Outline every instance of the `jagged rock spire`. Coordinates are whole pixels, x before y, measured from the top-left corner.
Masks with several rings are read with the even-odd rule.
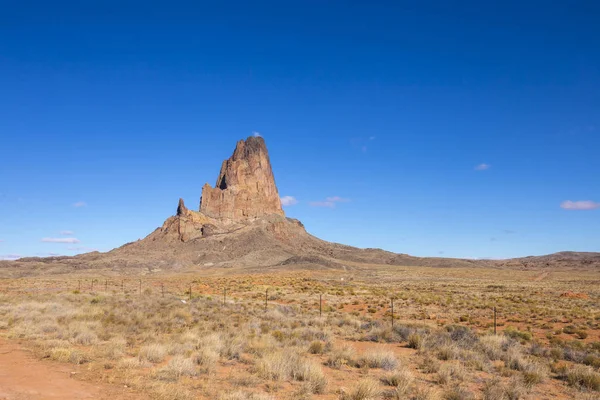
[[[184,215],[188,213],[188,210],[184,203],[184,201],[181,197],[179,200],[177,211],[177,215],[179,216]]]
[[[223,163],[214,189],[208,183],[203,186],[200,208],[200,212],[212,218],[231,220],[240,220],[257,218],[266,215],[273,214],[284,215],[274,178],[266,145],[263,137],[251,137],[238,142],[232,156]]]

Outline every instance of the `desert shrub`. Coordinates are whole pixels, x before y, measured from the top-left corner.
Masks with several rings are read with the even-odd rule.
[[[424,336],[430,332],[430,328],[426,326],[422,325],[410,325],[398,324],[394,326],[394,333],[398,336],[401,341],[408,341],[409,337],[413,334],[417,334],[421,336]]]
[[[488,380],[484,382],[484,385],[482,389],[483,400],[505,400],[505,388],[501,381],[497,376],[493,378]]]
[[[319,340],[316,340],[311,342],[307,351],[311,354],[323,354],[325,349],[325,343]]]
[[[312,361],[305,359],[301,359],[298,363],[294,365],[290,373],[292,379],[297,381],[306,382],[305,388],[308,388],[313,394],[323,394],[327,385],[327,380],[320,366]]]
[[[124,358],[120,360],[117,364],[117,368],[122,370],[126,370],[140,368],[144,365],[143,364],[139,359],[140,358],[135,358],[127,357],[129,358]]]
[[[165,346],[159,343],[155,343],[150,345],[142,346],[138,353],[138,357],[142,360],[146,360],[154,363],[158,363],[163,362],[167,354],[167,350]]]
[[[589,354],[583,359],[583,364],[591,366],[595,368],[600,369],[600,357],[595,355]]]
[[[443,385],[450,383],[452,381],[463,381],[465,378],[465,371],[463,367],[459,364],[445,364],[440,367],[437,378],[437,382]]]
[[[440,363],[438,360],[428,356],[426,356],[419,365],[419,367],[423,372],[427,374],[431,373],[435,373],[439,371],[440,367]]]
[[[443,394],[443,400],[474,400],[475,398],[474,394],[466,388],[458,386],[456,386],[446,390]]]
[[[421,349],[422,346],[424,341],[424,337],[422,334],[416,333],[412,333],[408,338],[408,347],[410,348],[417,349]]]
[[[292,369],[294,364],[298,362],[299,358],[297,354],[287,354],[281,351],[276,351],[265,355],[256,362],[256,369],[259,376],[265,379],[278,380],[284,380],[288,378]]]
[[[490,360],[498,360],[502,358],[504,352],[508,347],[509,343],[509,339],[505,336],[499,335],[488,335],[480,337],[480,348],[486,355]]]
[[[522,371],[523,377],[523,381],[527,387],[531,387],[542,382],[547,378],[548,372],[546,368],[538,363],[530,362],[525,367]]]
[[[412,395],[411,400],[436,400],[440,399],[440,395],[438,391],[436,390],[437,389],[420,386],[421,387],[416,387]]]
[[[566,379],[569,385],[592,390],[600,391],[600,373],[596,372],[592,367],[586,366],[577,365],[567,371],[566,375]]]
[[[370,368],[381,368],[387,370],[392,370],[396,368],[399,363],[396,357],[393,352],[389,351],[381,350],[367,351],[357,362],[357,366],[360,367],[366,366]]]
[[[391,372],[385,375],[380,380],[385,384],[396,388],[396,395],[401,394],[407,394],[408,390],[414,379],[412,373],[407,369],[402,368],[398,370]]]
[[[195,366],[194,360],[190,358],[186,358],[182,356],[174,356],[168,363],[165,367],[161,368],[158,372],[159,379],[170,380],[176,380],[183,376],[190,376],[190,377],[198,375],[198,371]]]
[[[176,383],[170,383],[162,381],[163,382],[153,382],[150,386],[150,391],[152,395],[152,398],[159,400],[193,400],[196,398],[193,392],[187,389],[181,385]]]
[[[340,400],[377,400],[381,398],[382,392],[377,381],[369,378],[365,378],[357,383],[355,387],[348,392],[340,394]]]
[[[290,353],[282,351],[280,351],[265,355],[256,362],[256,370],[259,376],[265,379],[269,379],[278,381],[283,380],[291,380],[307,382],[310,388],[313,393],[323,393],[327,385],[327,381],[321,367],[317,364],[301,356],[294,352]]]
[[[441,360],[454,360],[459,358],[460,352],[458,346],[452,343],[448,344],[445,344],[440,346],[437,351],[437,358]]]
[[[505,387],[504,393],[507,400],[521,400],[525,398],[528,392],[527,388],[526,388],[522,379],[517,377],[511,379],[509,383]]]
[[[191,357],[195,364],[203,368],[204,372],[210,373],[214,371],[219,360],[219,353],[213,349],[207,347],[203,347],[193,353]]]
[[[333,368],[340,369],[342,366],[347,365],[352,363],[356,356],[355,350],[351,345],[345,344],[338,347],[334,347],[329,356],[325,364]]]
[[[503,359],[505,363],[506,367],[514,370],[523,371],[529,364],[529,362],[517,347],[512,347],[503,355]]]
[[[533,335],[529,332],[524,331],[520,331],[513,327],[510,327],[510,326],[505,329],[504,334],[510,337],[515,339],[519,339],[525,341],[531,341]]]

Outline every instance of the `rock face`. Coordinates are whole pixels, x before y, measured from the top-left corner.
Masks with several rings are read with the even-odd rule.
[[[257,137],[250,137],[246,140],[239,141],[232,156],[223,162],[215,188],[206,183],[203,188],[199,211],[190,210],[185,205],[183,199],[179,199],[176,215],[166,220],[162,227],[149,236],[152,241],[160,240],[188,242],[238,230],[260,219],[266,218],[272,224],[276,221],[286,221],[275,182],[264,139]],[[273,234],[284,237],[287,233],[281,227],[273,227]]]
[[[271,214],[284,215],[265,143],[263,137],[250,137],[245,141],[239,141],[232,156],[223,162],[220,173],[214,189],[208,183],[203,186],[200,204],[200,212],[208,217],[219,220],[236,221],[255,219]]]

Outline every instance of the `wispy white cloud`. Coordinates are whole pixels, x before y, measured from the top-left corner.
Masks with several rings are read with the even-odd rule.
[[[285,196],[281,197],[281,202],[282,206],[290,206],[294,205],[298,203],[298,201],[295,197],[291,196]]]
[[[80,243],[80,240],[76,238],[45,238],[41,239],[42,242],[51,243],[64,243],[71,244]]]
[[[350,200],[346,198],[344,198],[337,196],[331,196],[333,197],[328,197],[323,201],[314,201],[309,203],[311,206],[316,207],[324,207],[333,208],[335,207],[337,203],[344,202],[349,202]]]
[[[261,133],[257,131],[253,131],[252,134],[255,137],[262,137]]]
[[[20,254],[7,254],[3,255],[0,255],[0,260],[5,260],[10,261],[18,259],[22,257]]]
[[[484,163],[477,165],[474,169],[478,171],[482,171],[487,170],[491,168],[491,165]]]
[[[334,196],[332,197],[328,197],[327,196],[326,201],[331,202],[335,202],[333,203],[340,202],[349,202],[350,200],[346,198],[343,198],[338,196]]]
[[[74,235],[74,232],[69,230],[64,230],[59,232],[61,233],[59,234],[67,236]]]
[[[600,208],[600,203],[588,200],[580,201],[574,201],[568,200],[561,203],[560,207],[567,210],[591,210]]]
[[[87,205],[87,203],[83,201],[80,201],[75,203],[74,202],[73,207],[79,208],[82,207],[86,207]]]

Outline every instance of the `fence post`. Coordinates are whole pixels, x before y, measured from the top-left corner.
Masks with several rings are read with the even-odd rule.
[[[94,279],[92,279],[91,284],[91,290],[93,293],[94,287]]]
[[[105,292],[109,291],[108,290],[108,281],[106,278],[105,283]]]
[[[124,292],[125,294],[124,284],[124,280],[122,280],[122,284],[121,285],[123,294]]]
[[[267,287],[265,294],[265,312],[267,311],[268,297],[268,289]]]
[[[497,324],[496,320],[497,322],[496,313],[496,306],[494,306],[494,335],[498,334],[497,333]]]
[[[189,291],[189,299],[191,302],[192,298],[192,284],[190,284]]]
[[[394,324],[394,300],[392,296],[391,301],[391,326],[393,330]]]
[[[164,299],[164,283],[161,283],[161,290],[162,296]]]
[[[320,318],[322,315],[322,294],[320,294],[319,297],[319,306]]]

